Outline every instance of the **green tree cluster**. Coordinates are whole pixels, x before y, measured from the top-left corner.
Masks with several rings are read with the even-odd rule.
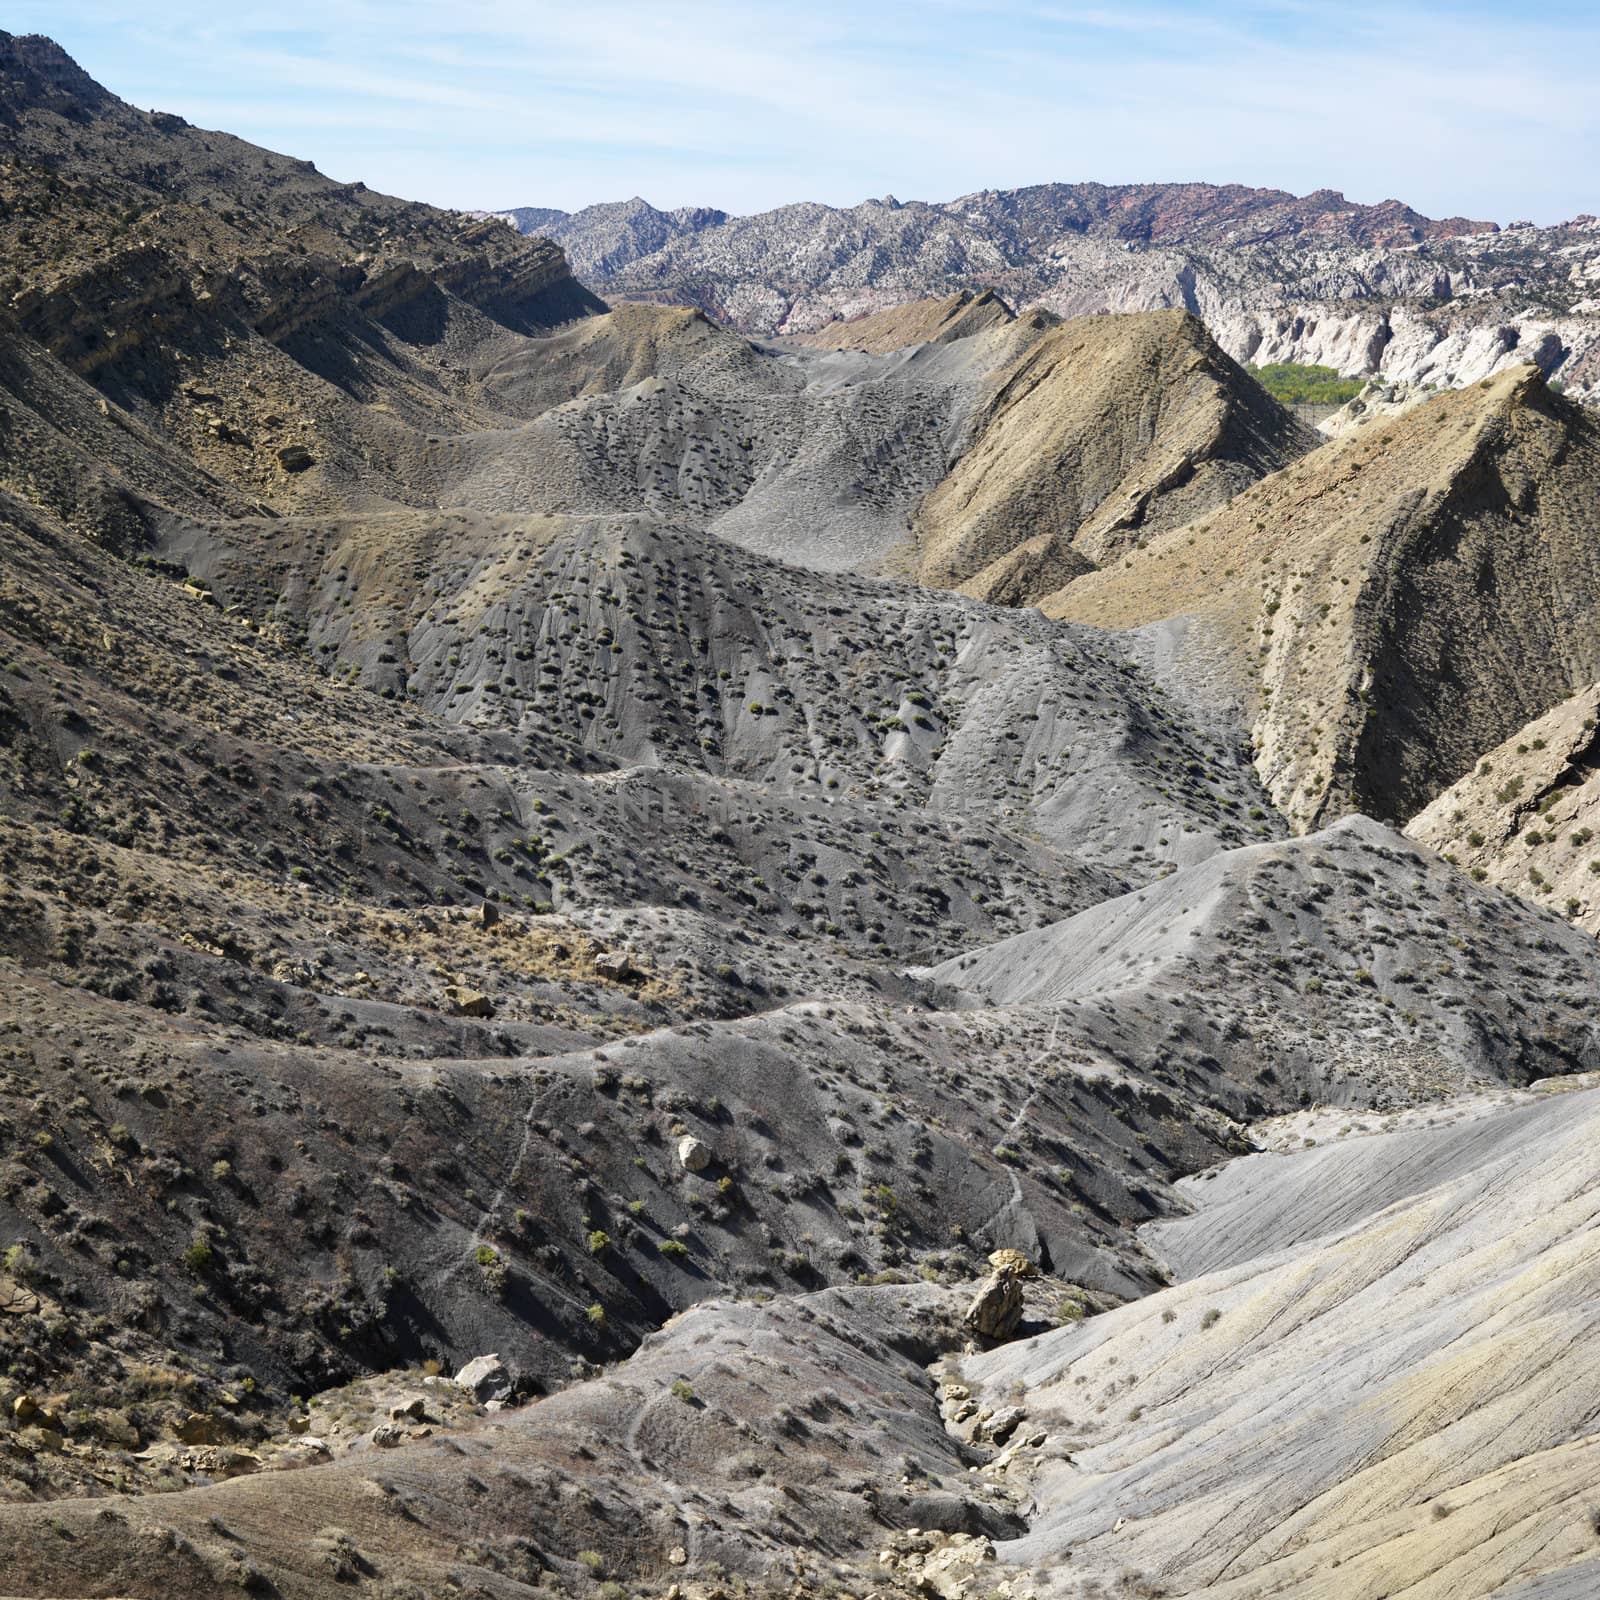
[[[1357,395],[1363,386],[1363,379],[1344,379],[1334,368],[1320,365],[1292,363],[1274,363],[1261,367],[1251,367],[1250,372],[1266,390],[1283,404],[1317,404],[1342,405]]]

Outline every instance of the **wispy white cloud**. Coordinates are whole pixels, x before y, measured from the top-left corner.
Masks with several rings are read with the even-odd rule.
[[[1593,174],[1600,170],[1600,17],[1586,0],[1547,0],[1537,15],[1515,15],[1488,0],[1359,0],[1337,7],[1300,0],[1136,0],[1116,6],[1049,0],[821,0],[803,9],[766,0],[596,0],[590,4],[485,0],[282,0],[217,8],[211,0],[174,0],[134,13],[110,0],[13,0],[11,26],[53,33],[114,91],[315,159],[324,170],[444,204],[580,204],[639,191],[659,204],[708,203],[743,211],[801,198],[846,202],[886,192],[943,199],[972,189],[1054,179],[1202,179],[1341,189],[1364,201],[1395,195],[1433,213],[1550,218],[1600,206]]]

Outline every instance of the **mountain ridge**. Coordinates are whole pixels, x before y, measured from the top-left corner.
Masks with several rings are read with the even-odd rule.
[[[1035,604],[1073,577],[1116,560],[1162,531],[1188,522],[1317,446],[1314,434],[1276,403],[1220,350],[1198,319],[1184,310],[1082,319],[1054,325],[993,379],[972,444],[917,508],[919,573],[923,581],[1017,604]]]
[[[1302,826],[1318,826],[1353,808],[1403,823],[1467,770],[1483,751],[1600,674],[1591,616],[1580,597],[1589,592],[1600,511],[1589,488],[1600,443],[1593,412],[1551,391],[1537,368],[1521,366],[1373,424],[1347,440],[1329,444],[1246,490],[1230,505],[1129,554],[1122,566],[1085,575],[1042,602],[1048,612],[1082,621],[1139,629],[1181,612],[1201,624],[1188,646],[1198,658],[1210,644],[1227,664],[1212,681],[1219,691],[1245,696],[1262,774],[1278,804]],[[1451,686],[1453,693],[1423,692],[1423,684]]]
[[[715,212],[660,213],[636,200],[627,205],[651,222],[631,236],[660,240],[648,251],[631,248],[605,268],[588,240],[607,238],[618,206],[596,207],[541,225],[578,256],[594,286],[615,297],[693,304],[750,335],[805,334],[912,300],[991,289],[1019,309],[1041,305],[1063,316],[1181,307],[1197,312],[1236,361],[1329,364],[1350,375],[1383,374],[1395,381],[1449,386],[1477,380],[1516,360],[1532,360],[1580,393],[1600,384],[1600,227],[1588,214],[1548,228],[1424,217],[1398,200],[1359,206],[1331,189],[1300,196],[1239,185],[1084,183],[982,191],[943,203],[873,199],[849,208],[802,203],[717,222]]]

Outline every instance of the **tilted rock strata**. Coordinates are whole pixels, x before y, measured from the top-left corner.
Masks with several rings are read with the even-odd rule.
[[[1600,514],[1592,487],[1600,467],[1600,432],[1590,412],[1551,392],[1536,369],[1524,367],[1429,402],[1302,459],[1238,496],[1230,505],[1157,539],[1116,567],[1085,575],[1043,603],[1050,614],[1130,629],[1180,616],[1194,620],[1180,651],[1216,693],[1241,696],[1252,724],[1258,767],[1277,804],[1303,828],[1353,809],[1403,822],[1469,769],[1483,750],[1600,675],[1600,638],[1587,597],[1600,586]]]
[[[1315,438],[1220,352],[1199,323],[1183,312],[1085,319],[1052,327],[1011,365],[994,376],[973,444],[923,502],[917,513],[919,575],[926,582],[1029,604],[1051,591],[1035,586],[1065,565],[1098,566],[1227,500],[1314,446]],[[1032,582],[1019,582],[1019,562],[1037,571]]]

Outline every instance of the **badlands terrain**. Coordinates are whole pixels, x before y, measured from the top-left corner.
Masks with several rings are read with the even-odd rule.
[[[756,231],[710,213],[502,221],[412,205],[113,96],[46,38],[0,36],[0,1106],[0,1591],[13,1597],[634,1596],[1302,1596],[1576,1600],[1600,1583],[1599,1186],[1600,424],[1583,403],[1579,341],[1504,343],[1478,367],[1386,377],[1318,431],[1259,387],[1196,295],[1112,309],[1020,275],[966,284],[944,216],[928,279],[868,293],[763,265]],[[1085,259],[1171,259],[1245,231],[1285,285],[1346,284],[1329,262],[1511,261],[1478,224],[1234,190],[1151,190],[976,197],[960,206],[1044,260],[1069,215]],[[722,236],[749,246],[745,299],[648,266]]]

